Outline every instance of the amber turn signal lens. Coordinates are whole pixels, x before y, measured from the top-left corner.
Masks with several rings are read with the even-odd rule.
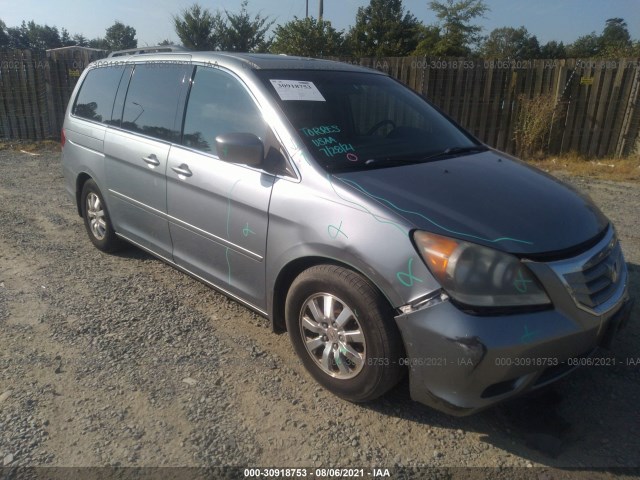
[[[450,238],[424,232],[417,232],[414,237],[419,248],[429,267],[434,274],[438,276],[445,274],[448,263],[451,256],[460,243]]]

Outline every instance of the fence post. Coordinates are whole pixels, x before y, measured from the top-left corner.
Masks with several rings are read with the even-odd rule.
[[[10,58],[8,52],[0,52],[0,133],[0,137],[4,139],[10,139],[14,138],[14,129],[12,117],[15,115],[15,111],[11,106],[11,102],[13,98],[9,76],[9,69],[12,68]]]
[[[634,76],[631,89],[631,93],[625,110],[622,128],[618,140],[616,151],[616,156],[618,157],[626,155],[632,152],[636,142],[640,128],[640,109],[638,108],[640,85],[640,68],[637,63],[634,69]]]
[[[56,117],[56,108],[54,98],[52,82],[52,71],[54,67],[54,61],[48,56],[46,57],[45,80],[45,87],[46,101],[48,116],[48,129],[47,136],[51,137],[56,135],[58,131],[58,127]]]

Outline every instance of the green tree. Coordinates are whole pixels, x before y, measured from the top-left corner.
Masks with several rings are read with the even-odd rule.
[[[89,46],[89,40],[82,34],[74,34],[72,38],[72,39],[76,46],[85,47]]]
[[[222,50],[240,52],[263,52],[267,50],[272,41],[265,36],[275,21],[269,21],[268,17],[263,17],[258,13],[252,18],[247,9],[248,4],[248,0],[244,0],[241,4],[241,8],[240,12],[236,14],[225,11],[227,19],[225,23],[221,40],[220,47]]]
[[[208,9],[200,6],[196,3],[188,8],[183,10],[180,15],[173,15],[173,19],[175,31],[183,45],[188,48],[201,51],[214,50],[218,49],[220,44],[221,38],[224,32],[224,24],[220,12],[213,13]]]
[[[26,26],[26,22],[23,21],[21,27],[8,27],[6,31],[9,39],[8,44],[8,48],[13,49],[27,49],[31,48],[30,41],[28,35],[28,31]]]
[[[540,49],[538,41],[535,35],[531,35],[524,26],[517,28],[509,27],[495,28],[489,35],[483,44],[480,51],[483,56],[494,58],[527,59],[538,58],[540,55]]]
[[[70,46],[77,45],[75,41],[71,36],[67,29],[63,27],[60,32],[60,41],[61,39],[62,46]]]
[[[371,0],[367,7],[358,7],[355,24],[350,31],[347,37],[348,46],[354,56],[374,56],[378,57],[391,56],[406,56],[415,50],[418,44],[421,24],[414,15],[409,12],[405,13],[402,0]]]
[[[9,45],[10,38],[7,32],[7,30],[5,22],[0,19],[0,49],[5,48],[7,48]]]
[[[433,56],[437,55],[436,48],[440,40],[440,31],[439,27],[433,25],[427,26],[422,25],[419,29],[418,40],[418,44],[415,50],[410,54],[416,56]]]
[[[336,31],[332,26],[330,21],[320,20],[310,17],[299,19],[295,17],[292,21],[277,26],[274,33],[274,39],[270,49],[271,53],[279,53],[309,57],[337,56],[343,53],[343,46],[344,40],[342,32]]]
[[[631,55],[632,47],[632,41],[625,21],[621,18],[611,18],[606,20],[605,26],[600,37],[600,53],[604,56],[624,56]]]
[[[601,36],[601,41],[604,46],[611,45],[619,45],[619,44],[627,46],[631,44],[631,39],[626,23],[623,18],[611,18],[606,20],[602,35]]]
[[[119,21],[115,21],[113,25],[106,30],[105,40],[109,46],[109,49],[114,51],[135,48],[137,47],[136,30],[132,27],[126,25]]]
[[[9,48],[25,49],[44,50],[52,48],[57,48],[62,46],[58,29],[50,26],[37,24],[33,21],[26,22],[24,20],[19,27],[8,28],[7,32],[9,39]]]
[[[471,53],[471,48],[481,40],[480,34],[483,28],[470,22],[483,15],[490,10],[482,0],[445,0],[441,1],[431,0],[428,5],[440,22],[440,39],[434,50],[436,54],[446,56],[465,56]]]
[[[36,24],[33,20],[28,23],[29,32],[28,34],[32,48],[37,49],[44,50],[63,46],[58,28],[54,26]]]
[[[599,36],[594,32],[580,37],[567,47],[567,53],[570,58],[588,58],[597,56],[601,50],[601,44]]]
[[[101,49],[105,50],[109,50],[111,49],[109,44],[106,40],[106,39],[99,37],[98,37],[88,41],[88,46],[91,48]]]
[[[563,42],[557,42],[552,40],[543,45],[540,49],[540,58],[547,59],[558,59],[567,58],[567,53]]]
[[[56,26],[42,25],[38,24],[33,21],[22,21],[21,25],[17,27],[7,28],[4,22],[0,19],[0,48],[42,50],[77,45],[86,47],[89,43],[84,35],[78,34],[71,36],[67,29],[63,28],[59,30]]]

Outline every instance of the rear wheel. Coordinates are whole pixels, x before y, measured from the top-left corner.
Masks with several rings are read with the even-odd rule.
[[[340,397],[357,403],[375,399],[390,389],[405,375],[399,361],[403,351],[401,339],[393,318],[393,312],[384,298],[374,286],[360,275],[342,267],[331,265],[321,265],[310,268],[299,275],[292,284],[287,297],[285,311],[288,332],[296,352],[309,372],[320,384]]]
[[[92,243],[99,249],[105,252],[113,252],[121,248],[122,243],[116,235],[111,223],[108,211],[102,195],[97,185],[94,180],[90,179],[84,183],[81,196],[81,210],[87,232]]]

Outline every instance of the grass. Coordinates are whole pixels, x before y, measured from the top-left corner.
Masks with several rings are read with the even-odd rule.
[[[640,153],[623,158],[614,158],[610,157],[597,159],[590,159],[574,153],[555,156],[550,156],[528,162],[540,169],[550,173],[564,173],[575,176],[615,181],[640,182]],[[60,152],[60,142],[51,140],[42,141],[0,141],[0,151],[4,150],[21,151],[32,153]]]
[[[577,154],[566,154],[564,155],[547,157],[540,160],[532,160],[528,162],[542,170],[552,173],[566,173],[574,176],[615,181],[640,182],[640,153],[623,158],[614,158],[610,157],[595,159],[589,159]]]

